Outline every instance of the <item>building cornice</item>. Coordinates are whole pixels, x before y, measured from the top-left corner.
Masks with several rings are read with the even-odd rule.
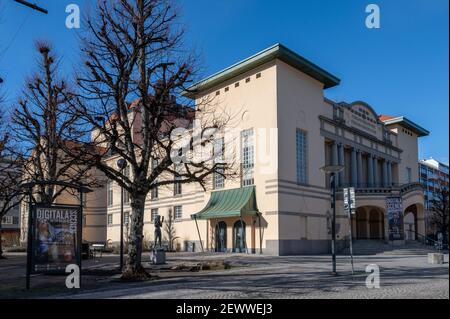
[[[286,47],[279,43],[278,43],[248,58],[230,66],[198,82],[186,89],[182,95],[193,98],[200,92],[203,92],[212,88],[224,82],[249,71],[275,59],[278,59],[290,65],[300,71],[310,76],[324,84],[325,89],[336,86],[340,83],[340,79]]]
[[[386,142],[375,137],[363,131],[349,126],[345,124],[326,117],[320,114],[319,119],[327,122],[340,128],[345,129],[351,132],[362,136],[372,141],[387,147],[391,148],[391,149],[400,153],[404,151],[403,150]]]

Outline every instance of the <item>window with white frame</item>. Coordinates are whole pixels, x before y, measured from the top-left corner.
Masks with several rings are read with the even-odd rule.
[[[182,219],[182,206],[174,206],[174,218],[175,220],[179,220]]]
[[[129,225],[130,223],[130,214],[129,212],[125,212],[124,215],[124,225]]]
[[[130,202],[130,193],[128,191],[124,190],[123,189],[124,194],[123,192],[124,203],[127,204],[131,203]]]
[[[107,223],[108,225],[112,225],[113,223],[113,214],[108,214],[107,217]]]
[[[151,188],[151,199],[153,200],[158,198],[158,187],[156,185],[152,185]]]
[[[12,225],[13,223],[13,216],[4,216],[2,219],[2,224],[5,225]]]
[[[128,191],[124,190],[123,191],[123,195],[124,203],[128,204],[129,202],[130,204],[130,193]],[[123,171],[124,176],[127,176],[125,177],[130,178],[130,166],[126,165]]]
[[[153,200],[158,198],[158,187],[156,185],[152,185],[151,188],[151,199]],[[158,165],[158,160],[156,159],[152,159],[151,166],[151,170],[153,171]],[[154,182],[158,181],[156,180],[156,178]]]
[[[176,174],[174,174],[174,195],[181,195],[182,193],[182,186],[181,182],[177,182],[181,180],[181,176],[177,175],[180,174],[182,171],[182,164],[180,163],[176,164],[174,164],[174,172],[175,170]]]
[[[220,139],[216,139],[214,142],[214,164],[224,164],[224,140],[225,139],[221,138]],[[213,181],[214,189],[220,189],[224,187],[224,185],[225,179],[223,175],[224,171],[224,168],[219,165],[218,166],[213,175]]]
[[[154,223],[155,219],[158,214],[158,210],[157,208],[153,208],[152,210],[151,208],[151,223]]]
[[[107,204],[108,206],[112,206],[113,204],[113,188],[112,181],[109,180],[107,183]]]
[[[241,172],[242,176],[242,186],[254,185],[254,137],[253,130],[249,129],[241,132],[241,162],[242,168]]]
[[[307,153],[308,144],[307,143],[307,136],[306,132],[300,129],[296,129],[296,155],[297,177],[297,183],[302,184],[306,184],[308,180],[307,171],[308,166],[307,159],[308,154]]]

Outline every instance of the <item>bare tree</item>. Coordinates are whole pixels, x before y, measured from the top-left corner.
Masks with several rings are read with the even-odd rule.
[[[167,218],[164,222],[164,230],[166,234],[168,243],[168,250],[170,251],[174,251],[174,242],[180,237],[176,236],[176,232],[174,223],[175,219],[174,213],[172,209],[169,209]]]
[[[20,162],[18,158],[13,157],[9,151],[11,147],[10,143],[11,141],[9,131],[9,127],[6,123],[6,115],[2,108],[0,111],[0,259],[4,258],[2,246],[2,221],[4,216],[14,209],[19,206],[23,194],[20,188],[21,180]]]
[[[431,214],[429,218],[430,224],[434,226],[442,233],[444,240],[444,244],[448,244],[449,222],[449,191],[447,187],[441,187],[434,198],[431,202],[430,208]]]
[[[94,179],[90,178],[88,173],[89,165],[74,165],[74,161],[62,151],[62,147],[71,148],[75,150],[80,148],[81,143],[80,136],[72,129],[78,118],[65,111],[69,106],[74,97],[68,88],[67,83],[59,78],[58,70],[59,66],[49,44],[42,42],[37,42],[36,47],[39,54],[38,65],[38,71],[27,81],[21,97],[18,102],[13,119],[13,137],[19,146],[15,155],[21,155],[25,160],[22,168],[25,179],[29,182],[64,182],[72,184],[82,183],[86,185],[94,183]],[[75,190],[66,187],[50,185],[37,185],[34,191],[37,195],[37,200],[42,203],[52,204],[64,191],[71,193]]]
[[[175,166],[172,157],[180,152],[175,139],[169,138],[177,128],[191,129],[194,117],[200,117],[189,102],[181,94],[192,83],[196,60],[182,49],[182,32],[178,27],[176,13],[168,0],[116,0],[112,1],[100,1],[97,6],[96,16],[87,19],[88,34],[84,41],[85,69],[78,77],[80,92],[73,114],[79,114],[84,121],[78,131],[94,131],[93,143],[107,148],[110,157],[106,158],[95,154],[84,153],[83,159],[92,163],[110,179],[116,182],[130,194],[131,213],[128,259],[121,278],[146,278],[147,274],[140,263],[143,245],[143,223],[145,199],[151,188],[176,183],[196,183],[205,187],[210,175],[215,172],[229,176],[232,171],[226,169],[225,164],[208,161],[188,161],[186,155],[181,165]],[[213,116],[209,112],[208,120],[203,121],[198,135],[202,136],[210,129],[220,130],[227,121],[227,115]],[[129,167],[131,174],[127,175],[115,164],[118,159],[124,159]],[[186,144],[195,145],[195,139],[191,136]],[[210,143],[211,139],[204,138],[201,143]]]

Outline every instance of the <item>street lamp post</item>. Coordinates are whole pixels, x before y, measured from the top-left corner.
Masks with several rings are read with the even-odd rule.
[[[330,174],[330,184],[332,200],[331,202],[332,214],[332,223],[331,227],[332,237],[331,243],[332,261],[332,274],[337,276],[336,265],[336,173],[341,172],[345,167],[341,165],[329,165],[319,168],[324,172]]]
[[[124,196],[123,187],[121,184],[120,208],[121,206],[120,215],[120,270],[122,271],[123,267],[123,263],[124,249],[123,244],[124,240],[123,239],[124,209]],[[120,159],[117,161],[117,165],[121,171],[123,175],[123,171],[126,166],[126,162],[124,159]]]

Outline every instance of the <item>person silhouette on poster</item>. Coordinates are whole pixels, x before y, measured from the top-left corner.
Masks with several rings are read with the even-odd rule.
[[[38,237],[37,258],[39,262],[48,262],[50,253],[51,253],[51,247],[53,243],[53,240],[52,235],[50,230],[50,226],[47,221],[40,221],[38,224]]]

